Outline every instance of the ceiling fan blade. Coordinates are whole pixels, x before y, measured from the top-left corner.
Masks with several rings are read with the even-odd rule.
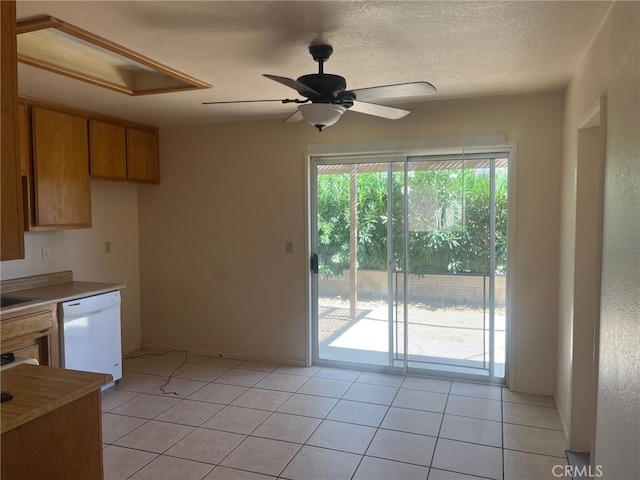
[[[291,123],[301,121],[304,119],[302,114],[300,110],[296,110],[296,111],[284,120],[284,123]]]
[[[311,88],[295,80],[289,78],[266,74],[263,74],[265,77],[292,88],[297,91],[301,95],[306,97],[317,96],[317,97],[321,96],[318,92]]]
[[[428,82],[423,81],[417,82],[389,85],[350,90],[356,95],[356,99],[360,101],[375,101],[383,99],[395,99],[426,96],[436,94],[436,88]]]
[[[246,103],[252,103],[269,102],[273,102],[288,103],[288,101],[287,100],[277,99],[268,99],[266,100],[250,100],[228,101],[224,101],[206,102],[202,102],[203,105],[220,104],[225,104]]]
[[[349,111],[354,111],[356,112],[375,116],[394,120],[399,119],[409,114],[410,111],[402,109],[391,107],[360,101],[354,101],[353,106],[349,108]]]

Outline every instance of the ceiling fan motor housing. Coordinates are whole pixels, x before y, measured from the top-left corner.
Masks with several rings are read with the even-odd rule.
[[[319,97],[310,96],[309,98],[313,102],[324,103],[335,103],[336,99],[346,88],[346,80],[341,76],[322,73],[324,74],[312,74],[304,75],[298,78],[297,81],[321,94]]]

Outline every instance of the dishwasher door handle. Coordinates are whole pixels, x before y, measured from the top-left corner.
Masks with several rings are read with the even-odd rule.
[[[96,314],[111,310],[115,308],[120,308],[121,304],[119,303],[106,307],[102,307],[91,310],[85,310],[78,312],[79,311],[74,312],[73,310],[65,310],[63,314],[63,323],[81,318],[96,315]],[[71,307],[75,305],[67,305],[67,307]]]

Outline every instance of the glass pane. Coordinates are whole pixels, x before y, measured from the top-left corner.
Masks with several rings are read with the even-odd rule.
[[[494,376],[503,378],[506,374],[506,322],[507,314],[506,309],[507,263],[508,187],[508,176],[507,159],[496,159],[495,178],[495,301],[494,310],[495,314],[494,345],[494,355],[495,369]],[[487,338],[491,332],[487,332]]]
[[[409,230],[408,263],[408,326],[410,367],[434,369],[488,375],[488,342],[485,334],[489,326],[489,282],[491,241],[490,234],[490,199],[491,189],[489,161],[414,161],[409,164],[408,191],[408,224]]]
[[[317,171],[317,211],[319,266],[318,291],[318,350],[320,359],[385,366],[390,365],[389,285],[387,251],[387,237],[388,163],[383,163],[362,164],[320,165]]]

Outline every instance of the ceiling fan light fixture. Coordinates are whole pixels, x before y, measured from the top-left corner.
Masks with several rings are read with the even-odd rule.
[[[335,124],[346,110],[345,106],[323,103],[311,103],[309,104],[305,104],[298,107],[305,121],[316,128],[320,131],[329,126]]]

